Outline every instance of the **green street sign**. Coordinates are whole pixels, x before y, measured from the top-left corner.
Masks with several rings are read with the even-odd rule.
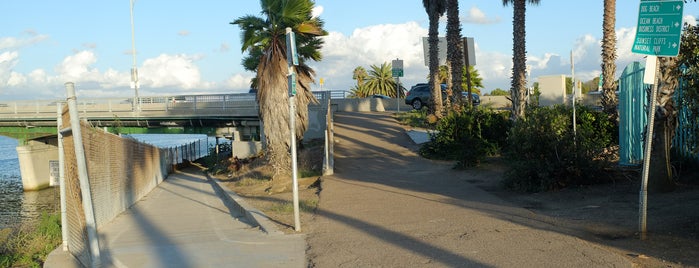
[[[403,69],[392,69],[392,77],[403,77],[404,75]]]
[[[680,0],[657,1],[641,0],[639,10],[637,29],[635,39],[632,48],[632,52],[641,54],[673,57],[678,55],[680,46],[682,23],[683,6],[684,2]]]

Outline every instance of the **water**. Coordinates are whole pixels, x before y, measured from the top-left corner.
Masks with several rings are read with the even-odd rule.
[[[18,223],[38,220],[43,211],[51,213],[60,211],[60,197],[58,187],[51,188],[39,191],[28,192],[24,192],[22,186],[19,164],[16,149],[18,144],[17,140],[0,135],[0,229],[18,224]]]
[[[23,192],[19,163],[16,148],[18,144],[17,140],[4,136],[0,136],[0,229],[18,224],[22,222],[35,221],[40,218],[42,212],[47,212],[51,213],[60,211],[60,187],[53,187],[39,191]],[[191,134],[134,134],[130,136],[140,141],[154,145],[163,148],[179,146],[199,140],[206,140],[207,146],[202,146],[202,155],[206,154],[211,146],[215,145],[215,139],[207,139],[207,135]]]

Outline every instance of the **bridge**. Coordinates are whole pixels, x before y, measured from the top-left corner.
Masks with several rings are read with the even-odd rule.
[[[216,135],[216,129],[222,128],[237,127],[244,132],[259,136],[259,131],[250,130],[245,127],[253,127],[257,129],[259,125],[259,109],[255,94],[235,94],[189,95],[144,97],[139,98],[135,106],[132,98],[98,98],[78,99],[77,102],[81,117],[89,122],[94,126],[101,127],[112,133],[132,134],[139,133],[184,133]],[[66,101],[46,100],[36,101],[17,101],[0,103],[0,135],[12,137],[24,142],[42,137],[56,135],[56,120],[60,108]]]

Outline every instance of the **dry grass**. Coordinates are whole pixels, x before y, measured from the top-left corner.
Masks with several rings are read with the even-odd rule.
[[[279,177],[272,180],[273,170],[264,157],[259,156],[246,159],[226,159],[217,165],[227,167],[226,172],[219,172],[215,175],[224,185],[244,198],[252,206],[262,211],[278,225],[279,229],[287,233],[294,233],[294,227],[291,176]],[[323,147],[322,141],[311,141],[298,150],[299,203],[302,224],[310,220],[318,205],[319,199],[319,194],[320,175],[322,171]]]

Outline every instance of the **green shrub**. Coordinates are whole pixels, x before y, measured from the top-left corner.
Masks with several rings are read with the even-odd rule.
[[[431,139],[420,148],[420,154],[424,157],[431,159],[446,160],[457,160],[457,167],[464,167],[477,166],[486,156],[497,154],[500,147],[504,144],[507,131],[509,127],[507,116],[493,111],[494,110],[478,108],[479,109],[468,109],[458,112],[451,113],[438,122],[436,128],[437,132],[431,135]]]
[[[509,166],[504,182],[506,187],[518,190],[536,192],[562,188],[573,185],[582,185],[598,183],[604,181],[607,177],[604,168],[609,165],[609,159],[602,153],[604,149],[614,144],[617,131],[614,123],[609,120],[607,115],[583,106],[576,106],[576,132],[573,131],[572,114],[572,107],[560,105],[552,107],[538,107],[527,110],[525,118],[517,121],[512,127],[508,136],[508,144],[504,154]]]
[[[42,213],[41,219],[38,223],[26,224],[12,228],[8,228],[0,230],[0,267],[41,267],[49,253],[61,243],[61,237],[60,214],[57,213],[53,214]]]

